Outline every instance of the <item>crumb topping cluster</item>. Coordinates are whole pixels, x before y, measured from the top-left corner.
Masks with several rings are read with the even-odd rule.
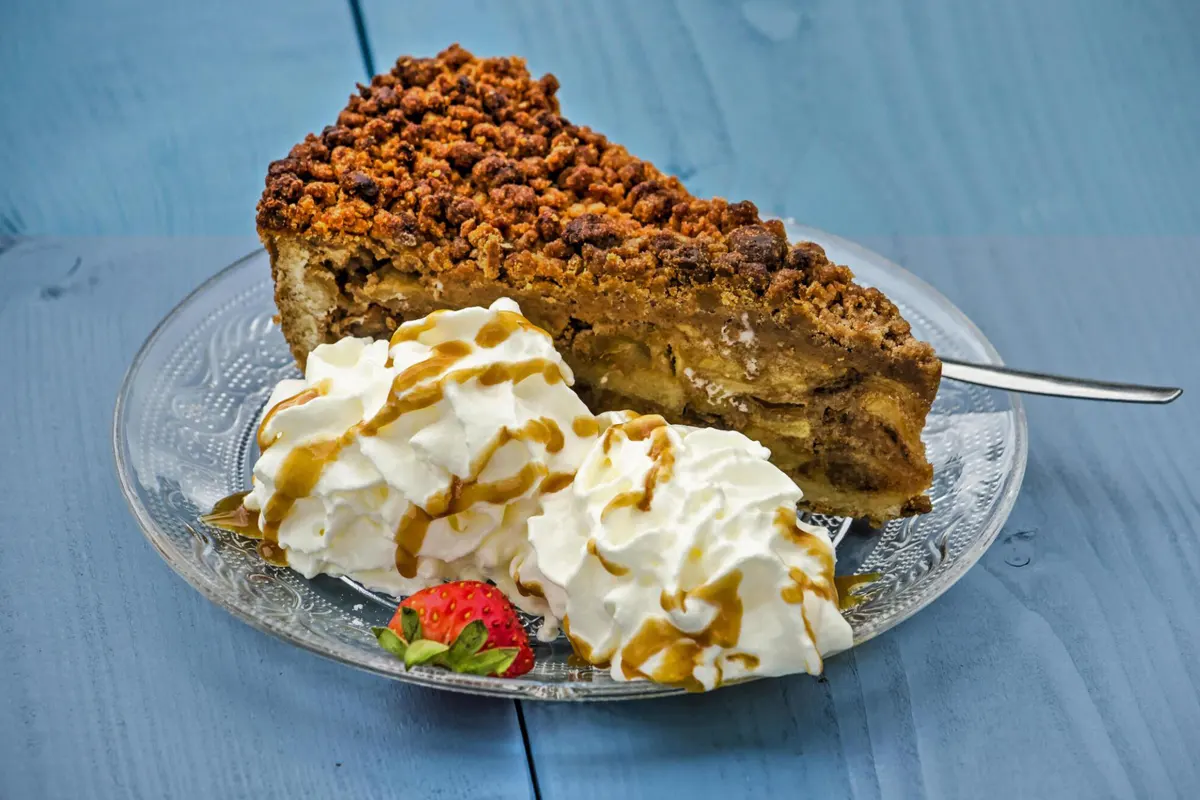
[[[520,57],[479,59],[455,44],[433,59],[402,57],[389,73],[375,76],[320,135],[310,134],[283,159],[270,164],[257,218],[260,231],[322,236],[368,237],[385,250],[435,244],[447,270],[474,264],[489,280],[564,282],[566,278],[618,279],[642,285],[652,292],[708,285],[804,313],[834,340],[847,345],[867,342],[883,350],[918,348],[932,358],[932,350],[911,338],[909,326],[882,293],[853,284],[850,269],[829,262],[818,244],[788,244],[782,222],[761,220],[754,203],[693,198],[679,182],[588,128],[572,124],[560,115],[553,74],[534,80]]]

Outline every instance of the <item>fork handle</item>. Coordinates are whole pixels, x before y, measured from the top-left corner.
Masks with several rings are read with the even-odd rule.
[[[1176,400],[1183,392],[1181,388],[1137,385],[1080,379],[1041,373],[1021,371],[999,366],[976,364],[942,357],[942,377],[967,383],[1016,392],[1083,399],[1135,403],[1166,404]]]

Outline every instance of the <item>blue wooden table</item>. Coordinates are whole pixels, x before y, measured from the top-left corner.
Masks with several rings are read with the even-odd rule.
[[[1200,413],[1200,321],[1200,4],[1191,0],[859,0],[408,2],[397,0],[107,0],[10,0],[0,5],[0,594],[0,798],[527,797],[557,798],[720,797],[1195,797],[1200,783]],[[1015,512],[991,551],[956,587],[909,623],[829,663],[827,683],[796,676],[683,699],[582,707],[471,699],[397,684],[341,667],[257,633],[186,587],[146,544],[120,498],[109,446],[111,410],[122,372],[153,325],[196,284],[254,246],[253,211],[267,163],[333,118],[356,82],[403,53],[432,54],[454,40],[485,55],[517,53],[560,77],[565,110],[684,178],[696,192],[754,199],[765,212],[791,216],[880,250],[941,289],[979,324],[1009,361],[1029,368],[1182,386],[1193,394],[1163,409],[1031,399],[1029,469]]]

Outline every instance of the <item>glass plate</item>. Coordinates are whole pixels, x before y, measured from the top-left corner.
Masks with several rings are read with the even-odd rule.
[[[234,263],[194,291],[151,333],[126,375],[114,412],[114,446],[121,487],[143,532],[169,565],[199,591],[253,626],[319,654],[388,677],[456,691],[524,698],[580,701],[655,697],[680,691],[648,682],[616,682],[604,670],[577,663],[566,640],[536,645],[537,666],[516,680],[470,676],[425,667],[409,670],[378,647],[369,628],[386,623],[393,608],[346,581],[324,577],[309,581],[288,569],[270,566],[258,559],[253,542],[203,525],[197,518],[219,499],[247,487],[255,456],[255,425],[274,383],[297,372],[277,325],[267,253],[261,250]],[[1013,395],[948,381],[942,384],[923,436],[935,471],[932,514],[890,523],[881,533],[851,529],[838,548],[838,574],[880,573],[878,580],[861,588],[861,603],[845,612],[859,644],[898,624],[939,596],[976,562],[996,536],[1016,499],[1028,452],[1026,425],[1020,401]],[[879,287],[902,309],[916,336],[930,342],[943,354],[981,362],[1000,363],[999,356],[980,331],[944,297],[900,267],[852,243],[822,232],[791,224],[790,238],[820,242],[834,262],[850,265],[862,283]]]

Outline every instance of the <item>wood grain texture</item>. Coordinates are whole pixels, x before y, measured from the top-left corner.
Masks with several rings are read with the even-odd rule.
[[[0,235],[167,235],[180,234],[245,235],[254,233],[254,206],[261,192],[266,163],[282,156],[307,132],[333,118],[364,74],[352,22],[345,0],[235,2],[231,0],[156,3],[145,0],[17,0],[0,4],[0,139]]]
[[[363,0],[376,66],[384,70],[398,54],[432,54],[454,40],[481,54],[524,54],[535,72],[552,71],[561,79],[564,110],[574,121],[594,127],[680,177],[697,193],[754,199],[768,213],[786,214],[846,236],[933,234],[1197,234],[1200,207],[1194,190],[1200,169],[1192,155],[1200,114],[1192,88],[1200,67],[1200,5],[1189,0],[1010,0],[1000,3],[967,3],[956,0],[628,0],[564,3],[547,0],[437,4]]]
[[[1030,399],[1031,458],[1025,486],[1011,521],[983,562],[937,603],[892,633],[831,662],[828,683],[793,677],[691,698],[597,707],[524,705],[541,797],[812,795],[864,797],[1168,797],[1194,794],[1200,738],[1200,496],[1196,488],[1200,370],[1194,357],[1200,299],[1196,80],[1200,79],[1200,6],[1187,0],[1011,0],[1004,2],[825,0],[403,3],[363,0],[377,65],[405,52],[432,53],[457,39],[480,53],[524,53],[535,70],[559,74],[566,111],[685,178],[697,192],[753,198],[762,208],[865,241],[936,285],[979,323],[1010,362],[1031,368],[1182,385],[1190,392],[1175,406],[1151,409]],[[528,796],[532,791],[512,707],[407,688],[330,664],[256,633],[204,600],[170,573],[136,531],[113,478],[108,423],[120,375],[147,332],[180,296],[253,243],[218,239],[9,239],[25,233],[248,233],[265,163],[332,119],[361,73],[350,18],[342,2],[17,2],[0,9],[0,342],[0,374],[16,376],[0,405],[0,482],[11,499],[0,509],[0,797]]]
[[[6,498],[0,510],[0,676],[0,798],[41,798],[484,797],[526,798],[531,792],[521,735],[511,702],[464,697],[396,684],[313,656],[253,630],[205,599],[174,575],[140,533],[116,485],[111,447],[111,415],[120,379],[144,337],[180,298],[219,267],[256,246],[253,239],[25,239],[0,256],[4,304],[0,309],[0,374],[12,376],[0,416],[0,482]]]
[[[1193,88],[1200,75],[1199,6],[1179,0],[1022,0],[1004,3],[912,2],[750,2],[476,3],[464,8],[406,7],[366,0],[366,19],[378,65],[403,52],[432,53],[456,39],[480,53],[523,53],[534,71],[558,74],[565,111],[679,175],[697,192],[753,199],[764,209],[860,239],[933,283],[973,317],[1011,363],[1034,369],[1185,386],[1189,393],[1174,407],[1146,408],[1030,399],[1031,456],[1025,486],[1011,520],[984,561],[942,599],[892,633],[830,663],[828,684],[797,678],[636,706],[568,707],[525,704],[524,711],[543,798],[781,795],[877,797],[1167,797],[1193,794],[1200,748],[1200,626],[1194,616],[1200,601],[1200,495],[1194,487],[1200,429],[1192,406],[1200,383],[1197,361],[1200,241],[1199,164],[1192,154],[1200,124]]]

